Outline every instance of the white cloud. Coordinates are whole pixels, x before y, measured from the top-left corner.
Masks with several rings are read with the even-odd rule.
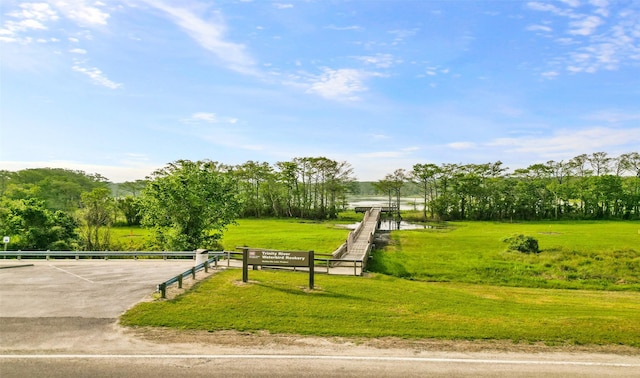
[[[379,68],[389,68],[393,66],[397,62],[391,54],[384,54],[380,53],[373,56],[359,56],[355,58],[369,65],[373,65]]]
[[[346,26],[341,27],[333,25],[331,25],[324,27],[327,29],[341,31],[359,31],[363,29],[362,27],[356,25]]]
[[[153,163],[144,155],[140,154],[136,157],[126,153],[120,160],[113,162],[113,165],[99,164],[92,164],[83,162],[63,160],[29,161],[0,161],[0,166],[10,171],[16,171],[25,169],[46,167],[79,170],[91,174],[98,173],[106,177],[109,181],[118,183],[128,181],[134,181],[145,177],[164,165],[164,163]]]
[[[603,121],[611,123],[627,122],[632,121],[640,121],[640,112],[630,113],[608,110],[610,111],[601,111],[587,116],[584,118],[588,120],[599,121]]]
[[[77,54],[85,55],[88,52],[84,49],[79,48],[76,48],[69,50],[70,53]]]
[[[228,117],[220,117],[215,113],[202,112],[198,112],[193,114],[188,118],[181,121],[184,123],[194,124],[197,123],[208,123],[217,124],[221,123],[228,124],[234,124],[238,122],[238,118]]]
[[[476,143],[470,142],[455,142],[447,144],[448,147],[453,149],[460,150],[472,149],[476,147]]]
[[[6,14],[11,17],[22,19],[29,19],[44,22],[50,21],[54,21],[58,19],[57,13],[46,3],[27,3],[19,5],[20,9]]]
[[[587,16],[582,19],[577,21],[573,21],[569,23],[571,30],[569,30],[569,34],[576,35],[588,36],[594,33],[598,26],[602,25],[602,19],[597,16]]]
[[[311,84],[306,93],[314,93],[328,99],[353,101],[361,99],[356,94],[367,90],[364,81],[369,77],[382,75],[355,69],[340,69],[336,70],[325,68],[323,74],[313,79]]]
[[[559,0],[562,2],[570,6],[571,7],[575,7],[573,8],[580,6],[580,0]]]
[[[564,13],[561,9],[552,4],[548,3],[543,3],[533,1],[535,2],[531,2],[527,3],[527,5],[530,9],[538,11],[547,11],[556,14],[560,14]]]
[[[537,25],[531,25],[526,28],[526,30],[531,31],[537,31],[548,32],[552,32],[553,30],[551,27],[543,25],[539,25],[535,24]]]
[[[105,5],[99,2],[94,2],[93,5],[89,5],[85,0],[69,0],[67,1],[54,1],[53,3],[56,8],[68,18],[83,26],[100,26],[107,25],[107,21],[110,16],[109,14],[99,8],[99,6]]]
[[[88,67],[84,65],[84,62],[76,61],[72,68],[75,71],[83,74],[87,76],[91,79],[94,84],[100,85],[110,89],[116,89],[121,88],[123,84],[115,82],[106,77],[104,73],[99,69],[95,67]]]
[[[406,155],[406,153],[402,151],[377,151],[379,152],[362,153],[356,154],[358,157],[363,158],[395,158],[402,157]]]
[[[501,138],[487,144],[489,146],[508,147],[507,152],[526,153],[533,153],[542,156],[547,156],[558,153],[578,154],[584,151],[594,151],[609,150],[616,147],[630,145],[640,145],[640,128],[630,129],[621,129],[596,127],[580,130],[558,130],[552,136],[545,137]]]
[[[19,42],[24,44],[28,44],[34,41],[34,38],[23,34],[32,31],[40,31],[49,29],[46,24],[58,20],[58,14],[45,3],[27,3],[19,5],[20,9],[7,13],[11,19],[6,20],[0,29],[0,35],[3,41],[9,43]]]
[[[415,36],[418,33],[419,29],[416,28],[412,29],[406,29],[392,30],[387,33],[391,34],[395,36],[395,38],[392,44],[395,45],[402,43],[408,38]]]
[[[274,3],[273,6],[278,9],[289,9],[294,7],[294,5],[289,3]]]
[[[636,64],[640,59],[640,13],[635,7],[622,7],[610,16],[609,1],[605,0],[591,0],[587,2],[568,1],[555,3],[531,2],[527,4],[528,8],[539,11],[547,11],[557,16],[564,18],[566,23],[566,35],[562,37],[556,36],[553,40],[566,52],[558,57],[549,60],[553,67],[545,72],[595,73],[601,70],[617,70],[620,66]],[[526,29],[533,32],[546,31],[543,26],[535,24]],[[564,4],[568,5],[561,9]]]
[[[254,67],[255,63],[251,57],[246,53],[244,45],[227,41],[225,38],[226,27],[220,17],[216,20],[206,20],[192,10],[185,8],[178,8],[159,0],[144,0],[147,4],[164,12],[181,28],[202,47],[211,52],[229,69],[246,74],[256,74]]]

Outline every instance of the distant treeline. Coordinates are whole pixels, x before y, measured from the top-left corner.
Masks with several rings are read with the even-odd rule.
[[[578,155],[568,161],[550,161],[510,172],[500,161],[486,164],[415,164],[412,170],[397,169],[377,182],[357,182],[350,164],[321,157],[304,157],[274,164],[251,161],[235,166],[211,162],[195,166],[207,166],[210,174],[223,176],[232,182],[234,194],[241,205],[238,215],[244,217],[291,217],[315,219],[333,219],[347,207],[347,200],[350,195],[384,195],[397,202],[403,196],[420,197],[423,219],[452,220],[527,220],[560,219],[640,219],[640,155],[637,151],[610,158],[605,152]],[[0,231],[5,235],[19,235],[18,242],[23,249],[37,248],[56,249],[74,248],[87,249],[104,249],[110,246],[109,234],[103,231],[114,224],[140,224],[141,209],[145,188],[157,178],[115,184],[100,175],[65,169],[39,168],[13,172],[0,170]],[[195,196],[198,188],[191,188]]]
[[[588,219],[640,219],[640,154],[633,152],[612,158],[602,151],[588,155],[582,154],[566,162],[549,161],[543,164],[534,164],[526,168],[507,173],[507,168],[500,162],[481,164],[416,164],[410,172],[400,169],[388,174],[384,179],[372,184],[373,187],[399,202],[400,195],[418,195],[422,198],[423,218],[450,220],[505,220]]]

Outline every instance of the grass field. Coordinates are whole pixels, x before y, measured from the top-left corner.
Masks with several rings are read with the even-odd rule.
[[[337,227],[335,222],[317,222],[305,220],[275,219],[240,219],[237,225],[231,225],[225,233],[221,241],[225,250],[234,250],[239,246],[285,250],[313,250],[317,253],[325,253],[329,254],[336,250],[346,240],[349,230]]]
[[[460,222],[431,229],[391,232],[391,244],[375,252],[370,268],[384,273],[372,273],[365,277],[316,276],[316,290],[307,290],[307,275],[293,272],[251,271],[249,284],[242,283],[240,270],[222,271],[175,299],[140,304],[122,316],[122,324],[134,326],[158,326],[182,329],[261,331],[284,333],[335,336],[455,339],[494,339],[518,342],[542,342],[550,345],[619,344],[640,347],[640,222],[566,222],[513,224],[482,222]],[[343,242],[348,232],[334,224],[271,219],[267,220],[244,219],[227,231],[222,241],[227,250],[243,245],[275,249],[314,250],[320,253],[330,252]],[[502,239],[520,233],[537,237],[542,251],[539,255],[507,251]]]
[[[378,274],[364,278],[320,275],[316,276],[316,289],[310,292],[306,287],[307,275],[293,272],[251,271],[249,284],[242,283],[240,270],[227,270],[213,276],[174,300],[141,303],[121,317],[122,324],[132,326],[155,326],[182,329],[258,331],[264,330],[275,333],[357,337],[385,337],[449,339],[496,339],[527,343],[542,342],[550,345],[619,344],[640,347],[640,293],[627,292],[550,290],[462,284],[416,282]]]
[[[236,225],[229,225],[221,240],[224,250],[234,251],[238,246],[246,246],[258,248],[289,250],[313,250],[317,253],[331,253],[346,241],[349,230],[335,226],[342,223],[352,223],[362,219],[362,214],[357,214],[350,212],[341,217],[338,221],[326,222],[317,222],[308,220],[274,219],[239,219]],[[153,231],[144,228],[133,226],[125,226],[111,228],[111,240],[113,244],[123,250],[147,250],[149,245],[153,238]]]
[[[471,283],[539,288],[627,290],[640,290],[640,222],[581,222],[515,223],[469,222],[452,222],[432,229],[399,231],[392,232],[390,245],[374,253],[368,269],[395,276],[427,281]],[[539,242],[541,254],[528,254],[507,250],[503,239],[515,234],[523,234],[535,237]]]

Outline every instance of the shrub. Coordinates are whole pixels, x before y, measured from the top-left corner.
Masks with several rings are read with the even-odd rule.
[[[503,241],[508,244],[508,250],[514,250],[525,253],[540,253],[538,242],[538,240],[530,236],[526,236],[521,234],[504,239]]]

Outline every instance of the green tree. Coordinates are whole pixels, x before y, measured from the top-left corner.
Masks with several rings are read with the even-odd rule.
[[[72,250],[77,248],[78,236],[76,232],[77,224],[73,218],[63,211],[52,211],[47,209],[43,200],[35,198],[13,200],[5,199],[0,202],[0,232],[4,235],[11,236],[11,248],[17,250]]]
[[[125,217],[127,225],[139,225],[141,221],[140,208],[140,201],[137,197],[131,196],[127,196],[122,198],[118,198],[116,202],[117,203],[117,207]]]
[[[88,174],[84,172],[57,168],[35,168],[4,174],[3,182],[4,188],[3,195],[12,199],[27,198],[38,198],[43,200],[47,208],[53,211],[60,210],[71,212],[81,207],[81,193],[90,191],[97,187],[107,188],[107,180],[99,174]]]
[[[116,206],[114,201],[108,188],[96,188],[91,191],[82,193],[81,198],[83,207],[81,211],[81,217],[83,224],[82,235],[84,239],[84,249],[91,251],[110,250],[110,228],[114,218]]]
[[[437,192],[436,177],[440,170],[435,164],[415,164],[410,174],[411,180],[419,186],[423,201],[423,220],[427,220],[427,208],[429,208],[431,218],[434,218],[434,208],[431,203],[434,201],[437,196]]]
[[[223,172],[217,162],[178,160],[155,172],[151,175],[149,184],[143,190],[141,196],[142,225],[155,228],[157,241],[161,248],[172,250],[194,250],[198,248],[215,248],[219,239],[227,225],[233,223],[240,213],[242,205],[236,190],[235,178],[229,173]]]

